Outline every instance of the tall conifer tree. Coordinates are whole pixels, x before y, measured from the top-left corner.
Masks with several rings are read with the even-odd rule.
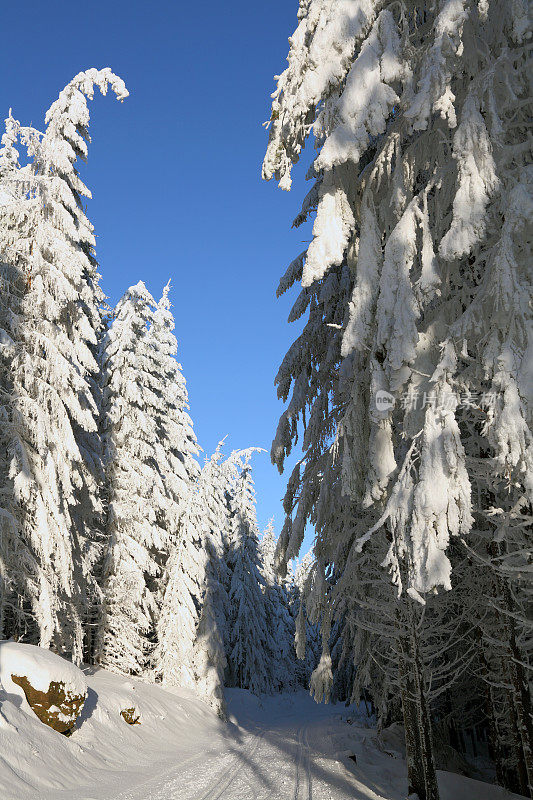
[[[47,646],[53,645],[80,661],[83,653],[83,627],[93,604],[96,587],[91,573],[99,550],[97,544],[101,515],[99,446],[97,432],[98,407],[95,350],[101,323],[101,295],[96,268],[93,229],[82,208],[81,197],[91,195],[76,172],[76,160],[87,156],[89,114],[87,104],[97,86],[104,95],[109,85],[120,101],[129,95],[122,81],[108,69],[92,70],[78,74],[61,93],[47,113],[44,135],[8,119],[1,181],[7,201],[0,206],[0,246],[9,285],[7,309],[2,320],[11,351],[6,378],[9,396],[4,406],[9,434],[8,451],[9,465],[3,489],[8,511],[16,522],[16,553],[21,567],[11,587],[21,612],[10,633]],[[17,135],[27,147],[31,164],[19,171],[14,148]]]
[[[525,3],[441,0],[437,4],[302,0],[285,70],[273,96],[270,137],[262,174],[289,190],[291,169],[311,132],[318,152],[308,175],[315,180],[295,225],[315,214],[312,241],[281,281],[280,292],[300,280],[303,288],[291,316],[309,315],[303,333],[287,353],[277,378],[281,398],[291,398],[279,426],[271,455],[280,468],[296,437],[299,419],[304,425],[304,457],[289,479],[279,557],[286,561],[298,552],[308,520],[317,527],[314,608],[321,614],[325,661],[314,685],[321,696],[333,676],[327,667],[329,631],[335,612],[346,613],[346,598],[365,608],[360,585],[370,567],[376,603],[395,610],[389,620],[400,677],[407,745],[409,788],[423,800],[436,800],[438,791],[432,751],[428,663],[424,663],[423,618],[427,605],[439,616],[437,595],[452,590],[455,545],[462,539],[473,541],[472,527],[486,514],[530,521],[532,462],[531,404],[525,380],[531,343],[531,308],[524,302],[530,288],[530,249],[524,226],[532,198],[526,111],[528,103],[526,42],[530,35]],[[492,526],[497,559],[520,553],[512,531]],[[531,738],[524,720],[520,727],[524,764],[521,790],[531,792]],[[528,640],[511,656],[517,637],[509,633],[506,649],[514,664],[529,662]],[[512,677],[517,717],[521,717],[519,696],[531,703],[519,669]],[[485,459],[492,472],[488,487],[480,488],[475,459]],[[504,614],[523,620],[514,598],[509,597]],[[380,563],[389,571],[393,589],[388,598],[383,573]],[[334,588],[328,583],[333,564],[337,574]],[[475,424],[472,404],[481,410]],[[472,485],[477,506],[471,507]]]
[[[228,563],[231,573],[231,582],[229,592],[229,630],[228,675],[231,685],[250,689],[255,693],[272,692],[274,684],[275,644],[267,623],[267,604],[263,589],[264,581],[260,571],[260,563],[258,547],[258,531],[256,518],[254,493],[250,464],[246,461],[234,488],[231,505],[232,519]]]

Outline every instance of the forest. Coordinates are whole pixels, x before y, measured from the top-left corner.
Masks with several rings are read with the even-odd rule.
[[[453,798],[439,775],[461,759],[461,773],[533,799],[532,615],[533,423],[531,28],[523,0],[440,0],[434,4],[369,0],[301,0],[284,71],[275,78],[261,177],[291,191],[293,168],[305,154],[308,188],[292,227],[309,226],[310,239],[279,279],[278,296],[296,290],[289,321],[301,327],[277,369],[268,363],[283,407],[269,455],[281,474],[290,459],[279,536],[272,521],[260,532],[252,469],[261,449],[255,440],[232,452],[224,440],[207,455],[198,440],[179,350],[179,270],[155,299],[142,280],[129,287],[115,306],[107,302],[89,212],[91,193],[79,173],[89,154],[89,103],[97,92],[127,104],[130,91],[109,67],[76,74],[50,106],[41,129],[23,124],[8,110],[0,151],[0,640],[48,650],[83,671],[99,669],[164,690],[188,691],[208,707],[220,726],[233,725],[239,696],[273,703],[308,691],[316,702],[362,713],[382,743],[384,732],[400,730],[407,779],[396,794],[351,794],[347,787],[321,794],[308,766],[308,797]],[[249,797],[235,785],[216,797]],[[298,760],[295,800],[301,797],[303,768]],[[5,683],[0,641],[0,710]],[[161,789],[160,798],[198,796]],[[281,797],[280,790],[265,790],[261,797]],[[311,532],[313,549],[301,552]]]

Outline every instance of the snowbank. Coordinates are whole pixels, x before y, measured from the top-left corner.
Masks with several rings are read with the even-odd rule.
[[[115,800],[129,789],[142,785],[147,779],[164,773],[176,764],[208,749],[210,743],[223,740],[224,726],[212,711],[187,690],[166,691],[159,687],[141,681],[112,674],[96,667],[85,667],[80,673],[87,687],[87,698],[72,735],[68,739],[42,724],[26,705],[21,688],[7,681],[0,693],[0,797],[5,800]],[[133,707],[140,716],[140,725],[129,725],[120,712]],[[7,671],[13,666],[12,653],[9,648],[3,655]],[[65,662],[63,677],[72,676],[71,665]],[[35,679],[39,673],[33,663]],[[33,666],[30,659],[25,665]]]

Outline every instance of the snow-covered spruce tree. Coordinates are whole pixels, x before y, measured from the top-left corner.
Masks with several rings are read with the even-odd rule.
[[[206,462],[191,492],[186,510],[180,523],[179,532],[167,565],[168,578],[158,625],[157,645],[153,657],[155,675],[166,685],[196,686],[197,673],[194,662],[197,655],[197,633],[206,591],[208,562],[211,557],[221,563],[222,536],[228,525],[229,513],[225,495],[224,465],[220,443],[215,452]],[[223,661],[221,685],[223,681],[224,656]]]
[[[226,718],[226,706],[224,694],[225,674],[228,662],[226,654],[227,626],[227,619],[229,611],[229,600],[223,580],[225,576],[225,565],[217,553],[216,544],[209,536],[205,541],[206,556],[205,577],[205,587],[201,612],[199,619],[194,647],[193,660],[194,672],[197,691],[206,700],[222,719]]]
[[[228,665],[231,638],[230,617],[230,599],[231,573],[227,563],[232,529],[231,497],[243,462],[248,458],[251,451],[233,451],[227,460],[222,459],[221,442],[212,457],[205,463],[200,480],[200,499],[202,511],[202,541],[205,560],[204,591],[193,652],[193,665],[196,687],[222,718],[226,716],[224,693],[225,676]]]
[[[102,666],[123,673],[141,674],[146,670],[151,646],[150,637],[155,623],[156,600],[147,583],[159,574],[157,555],[166,548],[168,533],[160,524],[152,500],[154,491],[160,490],[161,480],[155,455],[158,443],[154,407],[159,400],[150,387],[151,347],[148,336],[148,326],[152,320],[155,302],[143,283],[139,283],[128,290],[116,306],[112,322],[102,342],[103,400],[102,439],[104,447],[107,510],[106,527],[107,548],[103,573],[103,606],[96,652],[97,659]]]
[[[106,532],[108,543],[103,579],[104,605],[98,645],[99,663],[120,672],[140,674],[147,672],[164,590],[166,561],[178,540],[179,532],[199,470],[195,458],[197,447],[189,415],[187,392],[180,365],[175,359],[177,348],[167,286],[157,307],[143,282],[128,290],[116,307],[114,318],[102,343],[103,397],[102,435],[105,451],[106,496],[108,506]]]
[[[152,407],[151,414],[156,426],[156,437],[154,457],[160,480],[154,487],[152,501],[155,508],[159,525],[166,530],[169,538],[168,546],[164,547],[159,558],[161,566],[166,562],[170,550],[175,543],[180,519],[189,505],[190,489],[196,482],[200,471],[196,458],[199,450],[189,414],[188,395],[181,365],[175,358],[178,349],[176,337],[173,332],[175,326],[168,295],[170,288],[170,281],[165,287],[161,298],[154,312],[148,335],[150,362],[146,386],[151,392],[150,399]],[[156,602],[161,605],[164,581],[156,594]]]
[[[8,260],[8,251],[12,228],[16,228],[16,207],[20,208],[23,195],[22,181],[18,180],[20,176],[19,155],[16,146],[19,134],[19,123],[13,119],[11,113],[5,122],[5,130],[0,141],[0,262],[0,441],[2,455],[0,462],[0,638],[8,638],[8,631],[23,628],[23,619],[17,619],[21,614],[18,604],[19,598],[13,589],[16,572],[28,574],[28,564],[17,564],[17,545],[19,541],[17,519],[13,516],[14,506],[9,479],[10,450],[13,432],[10,420],[10,400],[12,393],[12,383],[9,376],[9,367],[15,352],[13,339],[8,332],[11,328],[11,315],[15,313],[20,301],[15,288],[20,276],[18,268]],[[33,574],[38,566],[33,562]]]
[[[197,684],[193,663],[194,649],[205,589],[207,556],[204,546],[205,527],[204,522],[204,486],[205,474],[203,470],[196,487],[192,487],[187,507],[179,525],[178,538],[172,550],[166,567],[168,575],[160,613],[157,622],[157,642],[152,659],[155,677],[165,685],[193,687]]]
[[[259,550],[261,565],[261,569],[265,582],[271,585],[275,585],[280,580],[275,568],[277,539],[275,531],[273,519],[270,519],[267,524],[259,543]]]
[[[33,153],[40,143],[43,134],[32,128],[24,128],[13,118],[10,109],[1,142],[0,157],[0,256],[2,262],[0,312],[1,344],[2,451],[4,455],[1,466],[2,546],[2,637],[12,636],[37,643],[42,639],[42,623],[38,613],[39,597],[43,598],[50,580],[50,562],[35,556],[42,544],[35,538],[32,546],[25,538],[21,529],[21,512],[12,478],[13,454],[21,448],[17,412],[14,402],[16,381],[12,373],[13,362],[22,352],[19,330],[23,312],[23,299],[29,287],[27,255],[32,249],[31,239],[36,226],[36,215],[40,213],[40,198],[43,193],[36,190],[50,178],[36,176],[31,163],[21,168],[17,148],[22,144]]]
[[[168,578],[157,628],[157,644],[153,656],[154,674],[163,684],[194,687],[221,716],[225,717],[225,704],[223,691],[227,649],[230,575],[226,562],[230,529],[230,509],[228,499],[237,476],[242,453],[234,452],[224,461],[221,442],[214,454],[207,460],[191,493],[185,513],[181,519],[177,539],[172,549],[167,568]]]
[[[229,595],[229,626],[228,685],[249,689],[256,694],[272,692],[274,687],[274,666],[277,647],[267,623],[267,602],[263,590],[264,580],[261,574],[258,541],[258,531],[255,508],[255,496],[249,461],[246,460],[231,496],[231,509],[232,513],[230,543],[227,561],[231,576]]]
[[[169,298],[170,282],[165,287],[161,298],[155,310],[149,332],[149,341],[152,347],[151,355],[152,363],[150,374],[152,381],[152,389],[155,394],[161,393],[155,415],[159,441],[164,443],[166,449],[161,454],[162,464],[167,467],[166,479],[170,480],[172,473],[181,484],[176,484],[175,489],[176,498],[183,503],[184,487],[197,479],[200,471],[196,459],[199,450],[191,419],[188,413],[188,395],[181,365],[175,358],[178,349],[176,337],[173,332],[175,325]]]
[[[423,604],[433,592],[452,588],[451,561],[447,554],[451,537],[468,537],[472,525],[470,443],[457,403],[461,390],[481,400],[483,457],[492,469],[491,490],[495,513],[529,515],[532,484],[531,402],[527,392],[531,329],[529,254],[526,224],[531,206],[530,144],[527,133],[527,43],[530,33],[523,2],[443,0],[437,3],[306,0],[300,3],[299,26],[291,39],[288,67],[280,77],[272,108],[270,141],[262,173],[290,189],[290,173],[311,131],[318,151],[310,175],[316,178],[296,225],[316,211],[311,245],[291,266],[280,287],[282,291],[301,278],[303,289],[292,316],[310,311],[306,329],[287,355],[277,378],[281,397],[292,395],[273,446],[273,457],[280,467],[295,438],[299,418],[304,423],[304,458],[290,478],[285,504],[287,513],[279,556],[290,559],[298,551],[308,519],[317,526],[317,568],[326,576],[329,563],[345,567],[336,590],[348,594],[358,573],[357,560],[374,538],[378,554],[386,544],[385,560],[397,592],[397,641],[406,678],[404,701],[410,789],[426,800],[439,796],[432,762],[426,674],[416,634]],[[532,763],[526,724],[520,725],[524,761]],[[522,684],[514,694],[528,699],[530,690]],[[488,501],[488,492],[475,492],[476,503]],[[330,618],[329,595],[325,591],[324,612]]]
[[[120,101],[129,95],[121,79],[107,69],[81,72],[65,88],[47,113],[45,134],[22,128],[10,117],[6,130],[4,166],[19,134],[28,151],[31,164],[19,170],[16,157],[2,173],[2,184],[10,185],[0,209],[0,250],[10,284],[7,313],[2,320],[11,350],[6,377],[8,388],[4,406],[9,434],[9,471],[2,491],[12,518],[16,520],[16,555],[20,567],[12,582],[12,605],[18,606],[16,628],[5,632],[58,649],[78,661],[82,659],[84,626],[90,615],[96,591],[92,570],[98,551],[98,533],[101,514],[99,447],[97,432],[96,362],[95,349],[101,322],[101,292],[94,254],[94,231],[83,210],[80,198],[91,196],[76,171],[76,160],[87,156],[89,114],[87,104],[97,86],[104,95],[110,86]]]
[[[295,634],[295,624],[289,608],[289,596],[275,568],[276,537],[272,519],[264,532],[259,545],[260,566],[264,582],[264,589],[267,614],[267,624],[274,650],[274,654],[272,658],[272,668],[274,688],[279,691],[284,691],[293,687],[297,684],[294,642]]]

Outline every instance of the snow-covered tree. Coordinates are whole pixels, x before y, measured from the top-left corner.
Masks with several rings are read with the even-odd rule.
[[[274,688],[281,691],[285,691],[295,686],[297,682],[294,640],[295,634],[295,623],[290,611],[289,600],[289,595],[275,568],[275,558],[277,541],[272,519],[268,524],[260,541],[259,550],[261,570],[264,581],[264,589],[267,614],[267,625],[274,651],[272,657],[272,669]]]
[[[94,354],[101,323],[101,304],[103,297],[98,284],[92,227],[83,210],[81,198],[91,196],[76,171],[76,160],[87,156],[89,114],[87,104],[97,86],[104,95],[110,86],[120,101],[129,95],[121,79],[108,70],[91,70],[78,74],[65,88],[47,113],[45,134],[21,126],[9,115],[1,155],[0,257],[5,266],[2,316],[3,340],[9,351],[4,408],[8,438],[8,471],[3,477],[2,493],[11,524],[16,519],[16,537],[11,539],[20,568],[11,578],[12,606],[17,606],[17,623],[9,632],[46,646],[53,645],[80,661],[83,653],[83,625],[90,613],[96,591],[92,570],[99,551],[97,544],[101,513],[99,440],[97,434],[98,401],[96,389],[97,365]],[[18,139],[25,145],[31,162],[20,169],[15,146]]]
[[[214,454],[205,464],[200,481],[201,493],[203,534],[202,539],[205,556],[204,592],[193,656],[194,673],[197,688],[222,718],[226,715],[224,693],[225,677],[227,668],[230,636],[229,619],[229,591],[231,578],[227,563],[231,522],[230,496],[239,470],[240,461],[244,454],[234,450],[225,461],[222,456],[222,442],[220,442]]]
[[[157,629],[157,644],[153,657],[154,673],[164,684],[194,687],[221,716],[225,717],[224,679],[227,663],[229,602],[228,593],[231,577],[226,561],[231,527],[231,511],[229,501],[245,452],[234,451],[227,459],[223,459],[221,442],[213,455],[207,459],[189,499],[167,567],[168,577]]]
[[[212,539],[208,538],[204,545],[206,549],[205,586],[202,608],[198,623],[196,639],[194,645],[193,662],[196,686],[199,693],[213,708],[222,719],[226,719],[226,707],[224,695],[224,678],[228,662],[225,645],[227,630],[228,600],[226,588],[222,582],[224,567],[217,554],[215,545]]]
[[[195,459],[197,448],[188,409],[186,388],[180,365],[174,358],[177,348],[167,286],[157,307],[143,282],[128,290],[117,306],[113,320],[102,344],[102,366],[104,374],[103,421],[102,425],[106,470],[108,552],[104,569],[104,612],[101,624],[99,659],[102,664],[122,672],[143,673],[147,668],[164,591],[165,565],[176,542],[183,522],[198,469]]]
[[[229,629],[228,678],[231,685],[249,689],[256,694],[273,691],[273,676],[275,653],[274,641],[267,623],[267,603],[263,590],[264,580],[261,574],[258,542],[259,538],[255,508],[255,495],[249,462],[245,461],[241,474],[238,478],[231,497],[232,518],[228,564],[231,574],[231,582],[229,592]]]
[[[180,522],[177,541],[171,554],[166,567],[168,575],[160,613],[157,624],[157,644],[152,658],[155,675],[166,685],[194,687],[196,683],[193,660],[198,624],[202,607],[205,589],[206,553],[204,547],[203,492],[203,479],[200,475],[199,486],[192,487],[188,506]]]
[[[397,591],[395,649],[406,679],[403,692],[410,788],[425,800],[439,796],[431,752],[431,726],[428,705],[429,680],[418,635],[423,604],[452,586],[452,541],[469,537],[480,505],[491,502],[493,513],[530,519],[533,443],[527,366],[531,350],[530,251],[524,227],[532,204],[530,148],[527,132],[527,43],[530,33],[525,3],[441,0],[437,3],[302,0],[285,70],[279,78],[272,107],[270,139],[263,169],[264,178],[276,177],[284,190],[291,187],[291,170],[311,132],[318,153],[308,175],[315,179],[296,224],[315,213],[311,245],[291,266],[279,287],[282,292],[299,279],[303,287],[292,313],[293,319],[308,311],[308,323],[284,360],[278,376],[279,395],[290,399],[271,452],[280,469],[296,438],[299,419],[304,425],[304,457],[291,476],[285,501],[287,517],[280,543],[280,559],[295,557],[308,520],[317,526],[316,571],[324,591],[320,609],[327,627],[331,622],[333,599],[354,594],[366,548],[380,555]],[[476,435],[483,440],[481,456],[465,427],[465,394],[484,416]],[[520,790],[531,791],[531,739],[524,720],[519,726],[526,774]],[[491,471],[489,491],[479,491],[471,457],[484,458]],[[340,571],[335,591],[328,592],[328,564]],[[529,688],[516,675],[518,695],[530,704]],[[494,538],[506,540],[506,532],[494,525]],[[525,653],[519,650],[510,658],[523,663]]]
[[[277,542],[273,518],[267,524],[259,543],[259,550],[262,574],[266,583],[270,585],[274,585],[279,582],[279,577],[276,572],[275,563],[276,546]]]
[[[148,585],[147,575],[154,580],[159,572],[157,556],[167,546],[168,532],[158,523],[157,510],[151,501],[155,492],[161,491],[161,479],[154,456],[158,444],[153,405],[158,400],[150,388],[151,346],[148,336],[148,326],[152,320],[154,301],[143,283],[139,283],[128,290],[116,306],[113,320],[102,343],[102,368],[104,373],[102,434],[106,469],[107,518],[106,523],[107,548],[103,579],[103,611],[96,656],[103,666],[124,673],[142,674],[146,668],[156,612],[156,600]]]
[[[15,575],[23,571],[27,576],[30,564],[17,564],[19,537],[18,523],[13,513],[15,509],[9,478],[10,451],[13,440],[13,430],[10,420],[11,414],[10,403],[12,392],[12,382],[9,375],[9,369],[15,350],[11,326],[11,316],[16,314],[19,304],[16,286],[21,274],[9,255],[9,247],[17,233],[17,212],[22,204],[24,193],[20,172],[19,155],[17,148],[20,126],[13,118],[10,111],[9,116],[5,121],[5,129],[0,141],[0,357],[0,443],[2,456],[0,462],[0,637],[6,638],[14,628],[23,629],[22,610],[17,608],[19,597],[14,589]],[[38,565],[32,563],[34,573]]]
[[[216,703],[222,700],[223,673],[225,666],[224,635],[227,600],[218,573],[223,562],[220,550],[229,519],[229,511],[225,495],[226,479],[231,480],[231,466],[222,460],[221,443],[214,454],[207,460],[189,497],[188,505],[180,524],[178,536],[167,566],[168,578],[158,625],[158,643],[153,657],[155,674],[167,685],[195,686],[203,674],[205,681],[204,694]],[[201,642],[196,638],[205,603],[208,584],[210,591],[207,601],[208,607],[215,591],[214,582],[218,586],[223,608],[222,623],[204,622]],[[213,670],[217,673],[219,683],[215,686],[205,678],[205,673]],[[210,666],[207,651],[211,651],[213,662]],[[209,617],[211,612],[209,607],[204,616]],[[209,643],[210,635],[214,637],[215,642]],[[202,651],[206,659],[202,663]]]
[[[181,365],[176,359],[177,341],[173,331],[175,326],[168,295],[170,288],[170,281],[164,288],[162,297],[155,310],[149,331],[148,340],[151,347],[150,354],[149,387],[152,391],[153,415],[157,433],[157,449],[155,457],[166,491],[165,496],[161,501],[161,514],[167,517],[167,523],[170,528],[175,528],[177,518],[181,515],[188,500],[188,488],[198,477],[199,469],[196,459],[198,448],[191,418],[188,413],[188,395]]]

